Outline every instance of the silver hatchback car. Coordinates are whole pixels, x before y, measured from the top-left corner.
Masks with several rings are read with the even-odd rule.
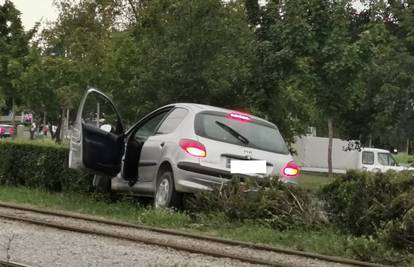
[[[205,105],[184,103],[167,105],[148,114],[126,130],[114,105],[108,97],[96,89],[89,89],[82,98],[72,132],[70,148],[69,163],[70,168],[86,170],[95,174],[94,186],[103,191],[112,191],[154,197],[154,206],[159,207],[176,206],[180,204],[182,193],[193,193],[200,190],[210,190],[227,182],[234,176],[252,176],[262,180],[265,176],[279,176],[283,181],[295,183],[295,179],[299,174],[299,168],[294,162],[281,135],[275,125],[263,119],[241,112]]]

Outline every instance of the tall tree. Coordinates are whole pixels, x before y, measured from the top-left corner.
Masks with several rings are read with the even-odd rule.
[[[376,146],[388,147],[392,145],[406,148],[407,140],[411,138],[414,134],[412,130],[414,111],[413,107],[414,99],[414,50],[412,45],[414,21],[413,4],[409,1],[391,1],[371,0],[365,12],[369,15],[371,22],[375,19],[375,24],[384,28],[376,35],[382,35],[383,42],[376,55],[374,62],[366,76],[364,82],[366,92],[361,101],[355,105],[354,109],[344,114],[344,131],[354,138],[361,138],[367,140],[373,140],[372,144]]]
[[[10,0],[6,0],[3,5],[0,5],[0,86],[0,90],[12,108],[12,116],[13,126],[15,123],[16,103],[20,102],[22,94],[22,87],[21,78],[22,74],[29,63],[26,57],[29,52],[28,42],[31,37],[31,33],[26,34],[23,28],[20,17],[20,12],[16,9],[14,5]]]
[[[28,90],[27,95],[27,103],[35,111],[38,107],[42,110],[47,111],[54,115],[55,121],[59,118],[64,118],[58,126],[59,130],[65,121],[68,126],[68,115],[70,110],[74,108],[83,92],[89,87],[98,87],[105,91],[107,88],[102,69],[108,45],[118,12],[118,6],[115,1],[104,0],[102,1],[56,1],[55,3],[59,10],[58,19],[41,33],[40,39],[41,45],[34,44],[30,56],[34,58],[34,62],[24,75],[25,86]]]
[[[260,114],[276,123],[289,143],[294,141],[294,136],[305,133],[308,127],[315,118],[316,111],[313,98],[309,97],[307,90],[311,81],[308,59],[302,56],[306,49],[305,39],[307,35],[307,29],[300,29],[301,24],[295,25],[295,14],[287,14],[287,5],[295,5],[295,1],[268,1],[265,6],[260,7],[257,0],[246,0],[246,7],[248,11],[250,25],[256,35],[256,41],[254,45],[255,59],[253,66],[253,75],[246,93],[249,97],[250,103]],[[297,6],[302,5],[298,1]]]
[[[343,111],[351,108],[354,99],[360,95],[362,90],[360,79],[361,75],[368,65],[374,52],[374,47],[372,37],[369,31],[362,31],[356,38],[352,31],[351,23],[354,12],[351,6],[351,1],[326,1],[322,0],[302,1],[284,0],[286,1],[269,1],[263,10],[260,22],[257,26],[257,34],[259,41],[259,55],[262,67],[259,76],[259,81],[263,94],[267,96],[264,105],[268,109],[272,109],[274,104],[279,107],[285,105],[282,101],[289,103],[289,111],[284,114],[286,118],[306,118],[307,110],[306,103],[311,103],[322,117],[328,121],[329,136],[328,157],[329,175],[332,176],[332,143],[334,122]],[[289,101],[289,95],[293,95],[297,101]],[[302,123],[307,121],[298,119]],[[294,110],[292,117],[292,106]]]
[[[107,73],[118,86],[114,86],[118,92],[126,93],[113,93],[117,103],[122,103],[122,110],[129,118],[133,118],[161,105],[173,102],[197,102],[229,107],[240,106],[245,99],[246,82],[251,74],[253,34],[249,28],[246,20],[244,5],[238,1],[233,1],[226,3],[219,0],[194,1],[189,0],[158,0],[154,1],[144,1],[144,5],[140,7],[137,23],[126,32],[116,34],[113,39],[115,52],[106,54],[114,58],[108,62],[114,62],[118,68],[113,68],[110,63],[106,67],[113,70],[112,74]]]

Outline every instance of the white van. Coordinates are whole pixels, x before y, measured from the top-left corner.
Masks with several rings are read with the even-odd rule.
[[[399,166],[397,162],[389,151],[383,149],[371,148],[357,148],[349,150],[349,141],[333,138],[332,155],[332,164],[334,173],[346,173],[347,170],[354,169],[376,172],[384,172],[390,170],[400,171],[407,170],[414,170],[414,168],[410,168],[403,166]],[[328,172],[328,138],[309,136],[304,136],[296,139],[292,147],[296,150],[296,155],[293,155],[295,162],[298,163],[303,171],[322,172]]]
[[[362,148],[362,150],[359,154],[360,158],[360,168],[359,169],[376,172],[385,172],[389,170],[400,171],[407,170],[408,168],[404,166],[399,166],[397,162],[389,151],[383,149],[371,148]]]

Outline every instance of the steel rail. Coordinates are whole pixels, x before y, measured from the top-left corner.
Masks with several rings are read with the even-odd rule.
[[[30,266],[23,264],[11,261],[8,261],[0,260],[0,267],[30,267]]]
[[[248,242],[238,241],[208,236],[192,234],[181,231],[146,226],[110,220],[82,214],[50,210],[31,207],[24,205],[20,205],[2,202],[0,202],[0,207],[15,209],[31,212],[54,216],[76,219],[103,224],[111,226],[118,226],[150,231],[165,234],[190,238],[197,240],[217,242],[222,244],[248,248],[253,249],[290,255],[320,260],[328,262],[344,264],[365,267],[386,267],[386,265],[366,262],[334,256],[329,256],[320,254],[270,246],[264,245],[260,245]],[[84,233],[101,235],[109,237],[126,239],[132,241],[161,246],[168,247],[178,250],[182,250],[193,253],[199,253],[216,257],[222,257],[236,259],[234,255],[211,251],[207,250],[203,251],[199,249],[187,248],[176,244],[163,242],[128,236],[121,236],[118,234],[113,234],[102,231],[97,231],[94,233],[90,230],[68,226],[64,226],[59,224],[23,218],[17,216],[5,215],[0,215],[0,217],[12,220],[25,221],[35,224],[47,226],[60,229]],[[293,266],[291,265],[282,265],[267,261],[249,257],[242,256],[236,260],[252,263],[275,266]]]
[[[188,247],[176,244],[166,241],[149,240],[149,239],[139,237],[120,234],[115,234],[104,231],[93,229],[87,229],[80,227],[69,226],[57,223],[42,221],[43,220],[30,219],[18,216],[0,214],[0,218],[33,224],[41,226],[44,226],[62,230],[70,231],[79,233],[95,235],[141,243],[163,247],[167,247],[176,250],[185,251],[187,252],[201,254],[214,257],[223,258],[227,258],[249,263],[256,264],[272,266],[289,267],[296,266],[294,265],[290,265],[280,264],[272,261],[255,258],[246,256],[229,254],[218,251],[208,250],[210,249],[194,248]]]

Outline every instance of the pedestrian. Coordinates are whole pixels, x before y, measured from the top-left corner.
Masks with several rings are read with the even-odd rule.
[[[55,139],[56,138],[56,134],[57,126],[53,124],[52,123],[51,130],[52,139]]]
[[[44,137],[45,135],[46,137],[48,132],[49,128],[48,130],[48,126],[49,125],[45,124],[42,129]]]
[[[30,139],[33,140],[34,138],[35,133],[36,129],[36,123],[33,121],[30,128]]]

